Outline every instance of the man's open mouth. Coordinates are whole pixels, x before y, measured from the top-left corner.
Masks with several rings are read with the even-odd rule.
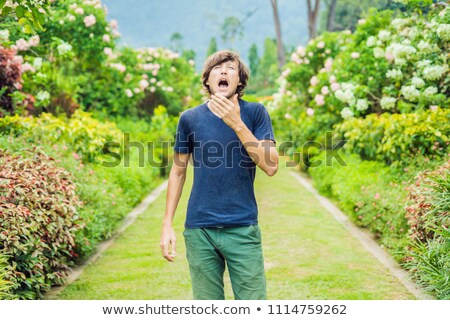
[[[228,81],[226,80],[220,80],[219,85],[219,87],[220,89],[224,89],[228,87]]]

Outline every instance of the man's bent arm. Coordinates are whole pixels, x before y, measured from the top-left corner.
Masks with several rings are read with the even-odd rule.
[[[179,153],[175,152],[173,164],[169,175],[167,192],[166,197],[166,207],[162,225],[162,228],[160,245],[163,257],[169,261],[173,262],[176,254],[176,236],[172,224],[178,203],[182,193],[182,191],[186,177],[187,166],[189,161],[190,154]]]
[[[243,121],[239,125],[234,128],[235,133],[236,133],[250,157],[252,158],[256,165],[262,169],[268,176],[273,176],[277,172],[278,168],[278,153],[276,149],[275,144],[272,140],[258,140],[254,135],[248,128]]]

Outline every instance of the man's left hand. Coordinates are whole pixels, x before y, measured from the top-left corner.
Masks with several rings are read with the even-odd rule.
[[[220,115],[222,119],[228,126],[234,130],[243,124],[240,115],[240,108],[238,100],[238,94],[234,95],[231,100],[227,99],[226,97],[219,94],[211,95],[210,104],[211,109],[213,109],[216,113]]]

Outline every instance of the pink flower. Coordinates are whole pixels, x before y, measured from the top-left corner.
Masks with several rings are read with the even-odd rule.
[[[385,58],[390,62],[394,60],[394,55],[391,53],[390,52],[386,52],[385,54]]]
[[[118,25],[117,20],[114,19],[110,21],[110,24],[111,28],[116,29],[117,29]]]
[[[67,146],[63,145],[62,148],[63,150],[67,150]]]
[[[333,61],[333,59],[332,58],[328,58],[325,63],[324,66],[326,70],[330,71],[332,67]]]
[[[331,75],[329,79],[330,83],[332,83],[336,82],[336,76],[335,75]]]
[[[108,34],[104,34],[102,38],[103,41],[106,42],[110,42],[110,36]]]
[[[143,90],[149,86],[149,82],[147,80],[143,79],[141,81],[140,79],[139,85],[141,89],[142,90]]]
[[[331,86],[332,91],[334,92],[340,88],[340,87],[339,83],[332,83]]]
[[[375,199],[379,199],[380,198],[380,194],[378,193],[377,192],[374,196]]]
[[[314,110],[311,108],[307,108],[306,113],[308,116],[313,116],[314,114]]]
[[[94,25],[96,23],[96,19],[94,15],[92,14],[90,15],[85,17],[83,21],[84,21],[86,27],[90,27]]]
[[[322,87],[321,92],[323,95],[327,95],[329,92],[329,90],[327,86],[323,86],[325,87]]]
[[[325,47],[325,45],[324,41],[320,41],[317,45],[317,48],[321,48],[320,49]]]
[[[28,41],[29,46],[37,46],[39,44],[40,40],[40,39],[39,35],[34,35],[36,36],[31,37]]]
[[[77,14],[82,15],[84,14],[84,12],[83,8],[76,8],[74,12]]]
[[[319,81],[318,80],[316,76],[314,76],[310,79],[310,83],[312,87],[313,86],[317,85]]]
[[[352,52],[351,55],[352,58],[355,59],[359,58],[360,56],[359,52]]]
[[[438,106],[436,105],[432,105],[431,107],[430,105],[430,110],[434,112],[438,110]]]
[[[317,94],[314,99],[317,105],[320,106],[324,105],[325,104],[324,97],[323,95],[319,94]]]
[[[80,157],[77,153],[73,153],[72,155],[75,160],[79,160],[80,158]]]
[[[26,39],[21,38],[20,39],[16,41],[15,45],[16,45],[18,51],[25,51],[29,49],[30,47],[29,43],[25,40]]]
[[[106,46],[103,50],[103,51],[106,55],[111,56],[113,55],[113,52],[111,48],[107,47]]]
[[[25,63],[21,65],[22,71],[22,72],[26,72],[29,71],[34,72],[36,71],[34,67],[28,63]]]
[[[115,205],[117,203],[115,202],[111,202],[112,205]]]
[[[104,178],[102,181],[102,183],[106,183],[107,182]]]

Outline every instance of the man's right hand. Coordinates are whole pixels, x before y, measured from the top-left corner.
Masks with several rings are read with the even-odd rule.
[[[172,226],[169,226],[163,225],[161,234],[161,238],[160,245],[163,257],[167,260],[174,263],[174,259],[176,255],[176,236]]]

